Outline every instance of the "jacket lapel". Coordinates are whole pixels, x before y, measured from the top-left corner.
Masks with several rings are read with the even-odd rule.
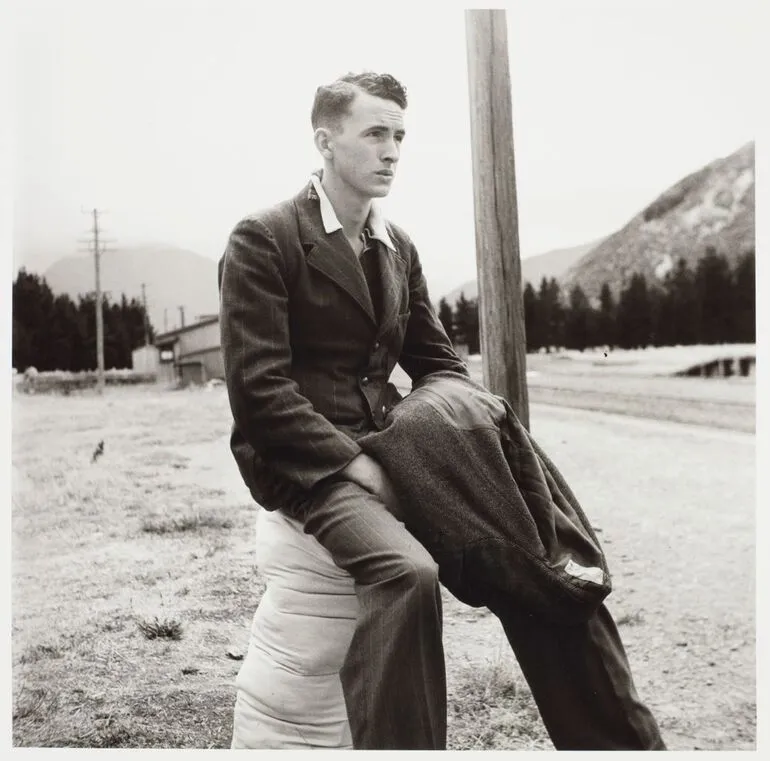
[[[384,243],[378,241],[378,247],[380,278],[383,296],[382,303],[382,315],[378,333],[378,337],[390,330],[400,314],[401,294],[406,271],[406,263],[401,254],[388,249]]]
[[[308,265],[332,281],[357,303],[372,323],[376,325],[373,304],[362,268],[341,229],[329,235],[324,231],[318,200],[311,198],[309,194],[313,186],[309,184],[294,200],[297,208],[301,241],[305,252]]]

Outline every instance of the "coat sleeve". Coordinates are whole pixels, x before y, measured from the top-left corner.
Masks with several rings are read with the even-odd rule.
[[[408,250],[410,255],[409,292],[410,316],[407,325],[403,348],[398,362],[414,383],[432,373],[439,371],[450,371],[469,377],[467,366],[456,353],[430,301],[427,285],[416,248],[409,240]]]
[[[256,218],[247,218],[239,223],[231,233],[225,253],[219,264],[220,316],[221,343],[229,401],[237,429],[275,474],[308,489],[326,477],[344,468],[361,450],[357,444],[316,411],[290,376],[292,354],[289,326],[286,260],[269,229]]]

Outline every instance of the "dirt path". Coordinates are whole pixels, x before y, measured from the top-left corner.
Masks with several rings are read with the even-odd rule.
[[[614,590],[607,603],[620,625],[640,696],[654,709],[671,750],[755,748],[755,503],[754,480],[755,436],[746,433],[535,404],[531,408],[532,433],[564,474],[595,526],[599,529],[613,574]],[[516,668],[496,619],[485,611],[465,607],[445,595],[445,635],[449,684],[466,663]],[[220,488],[241,499],[245,494],[224,438],[214,446],[201,444],[179,449],[191,459],[189,471],[211,488]]]

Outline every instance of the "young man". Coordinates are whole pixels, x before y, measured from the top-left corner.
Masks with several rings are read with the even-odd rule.
[[[382,428],[386,414],[399,397],[387,380],[397,361],[414,381],[439,371],[468,375],[432,308],[416,249],[402,229],[383,220],[372,200],[387,195],[394,178],[404,134],[405,89],[389,75],[366,74],[346,76],[317,90],[312,112],[315,143],[324,167],[296,197],[239,222],[220,263],[221,327],[227,386],[234,420],[231,444],[239,468],[256,501],[267,510],[282,510],[303,522],[305,532],[313,535],[354,580],[359,609],[355,632],[340,674],[355,749],[444,749],[446,744],[446,694],[438,568],[428,552],[405,529],[388,475],[357,443],[365,434]],[[555,746],[561,749],[632,749],[664,747],[653,718],[637,699],[618,633],[605,608],[582,627],[551,627],[503,600],[492,604],[521,665]]]
[[[439,369],[468,374],[432,308],[417,252],[407,234],[385,221],[371,201],[387,195],[394,179],[404,135],[405,88],[390,75],[348,75],[316,92],[311,118],[316,146],[323,159],[323,169],[292,199],[241,221],[233,232],[220,266],[222,348],[234,424],[231,445],[239,468],[256,501],[268,510],[282,509],[303,520],[305,526],[355,580],[360,614],[341,676],[354,746],[361,749],[432,749],[446,746],[446,706],[440,594],[436,563],[396,517],[399,510],[384,470],[356,444],[356,438],[381,426],[388,409],[399,397],[387,380],[397,361],[414,381]]]

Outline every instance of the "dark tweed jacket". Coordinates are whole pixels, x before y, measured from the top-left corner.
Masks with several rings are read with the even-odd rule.
[[[505,599],[562,624],[587,620],[611,590],[609,571],[597,537],[576,498],[553,463],[524,428],[509,405],[474,382],[459,375],[439,372],[418,382],[411,393],[391,409],[383,429],[358,439],[361,447],[384,465],[398,493],[406,526],[436,560],[442,582],[458,598],[472,605],[485,605]]]
[[[382,316],[378,325],[363,269],[341,230],[327,235],[322,224],[319,200],[310,182],[295,198],[241,220],[232,232],[219,268],[221,342],[227,387],[234,421],[230,444],[241,473],[255,500],[267,510],[296,507],[316,484],[345,467],[361,450],[356,440],[365,433],[382,427],[387,410],[400,398],[388,379],[397,361],[414,381],[439,370],[467,374],[467,369],[455,352],[433,309],[415,246],[400,227],[387,223],[396,252],[379,243],[379,272],[382,291]]]

